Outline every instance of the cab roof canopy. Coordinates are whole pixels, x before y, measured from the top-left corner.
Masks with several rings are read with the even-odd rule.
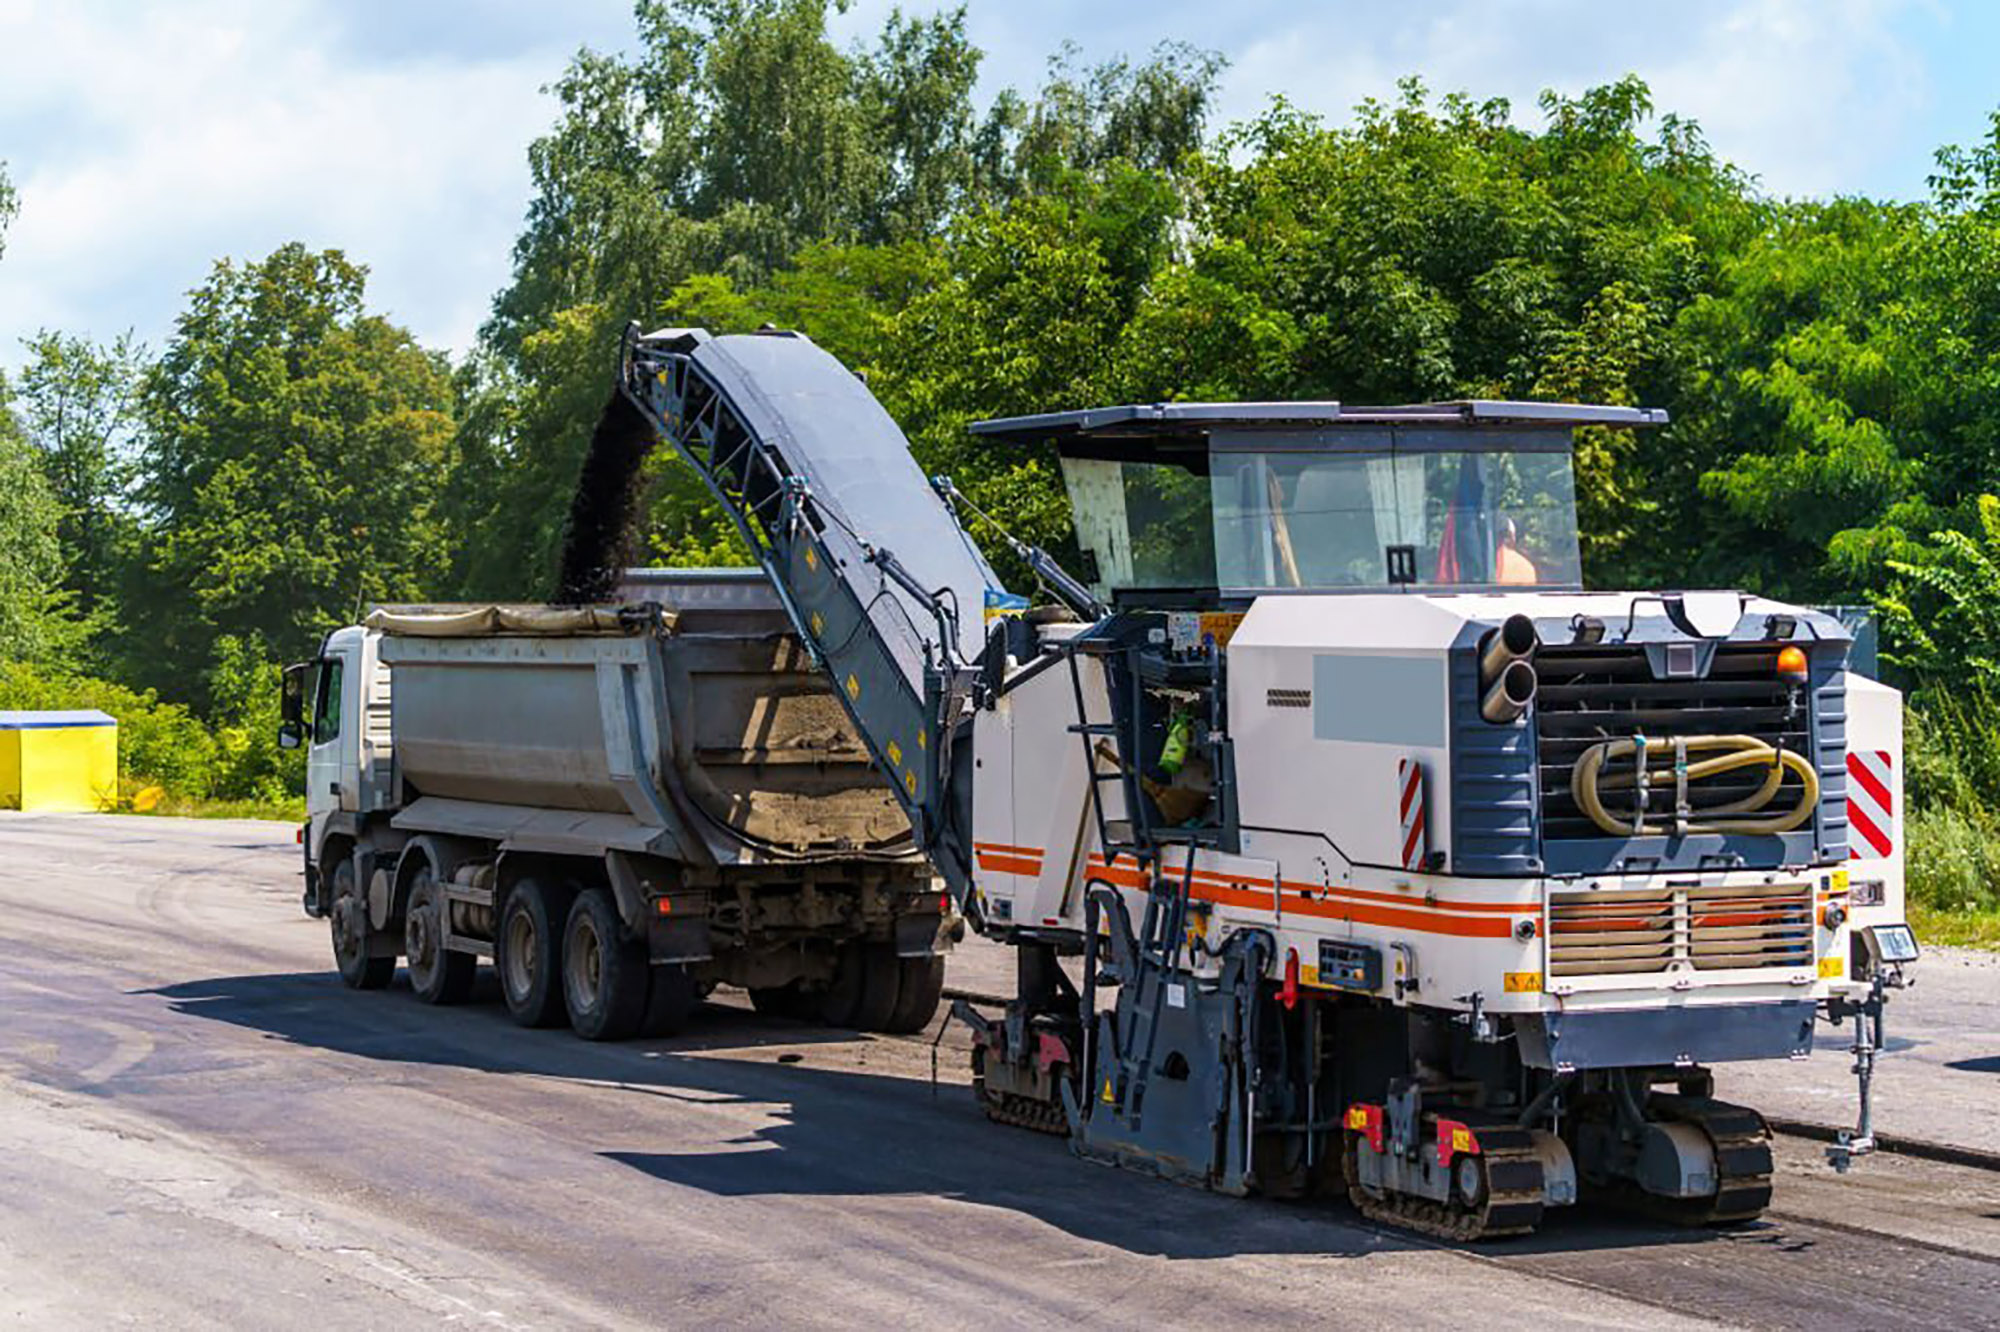
[[[1158,403],[1126,405],[986,420],[973,423],[970,431],[983,436],[1025,442],[1053,441],[1061,448],[1067,442],[1168,437],[1200,437],[1215,431],[1283,430],[1296,431],[1337,426],[1419,426],[1431,429],[1458,427],[1505,426],[1566,430],[1591,425],[1633,428],[1663,426],[1668,420],[1665,410],[1615,406],[1490,400],[1465,400],[1394,406],[1346,406],[1337,402]]]

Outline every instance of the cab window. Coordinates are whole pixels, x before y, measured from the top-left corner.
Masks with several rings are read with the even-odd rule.
[[[337,738],[340,731],[343,663],[341,658],[330,658],[322,661],[318,675],[314,714],[313,737],[315,744],[324,744]]]

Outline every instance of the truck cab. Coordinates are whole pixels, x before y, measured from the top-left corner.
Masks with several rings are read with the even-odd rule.
[[[302,838],[306,851],[305,909],[316,917],[326,913],[314,851],[325,844],[331,824],[341,815],[355,816],[381,807],[388,797],[393,774],[387,722],[390,708],[390,675],[379,659],[379,638],[358,625],[330,631],[315,658],[289,666],[284,673],[280,741],[287,748],[306,748],[306,822]]]

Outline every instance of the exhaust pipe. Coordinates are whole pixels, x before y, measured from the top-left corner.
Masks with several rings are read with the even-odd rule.
[[[1533,621],[1525,615],[1517,613],[1508,617],[1498,628],[1489,632],[1481,642],[1479,668],[1482,697],[1480,713],[1490,723],[1503,724],[1517,720],[1526,710],[1536,693],[1537,677],[1530,660],[1542,644]]]
[[[1480,707],[1481,716],[1490,723],[1503,724],[1513,722],[1523,715],[1535,696],[1538,680],[1532,665],[1524,659],[1515,659],[1507,662],[1483,697]]]

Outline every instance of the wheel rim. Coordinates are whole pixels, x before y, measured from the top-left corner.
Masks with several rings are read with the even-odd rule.
[[[575,919],[571,930],[565,965],[566,982],[572,999],[572,1007],[579,1011],[595,1008],[600,990],[603,966],[602,947],[594,922],[586,915],[579,914]]]
[[[365,945],[364,909],[353,889],[352,874],[338,875],[335,880],[335,898],[329,913],[333,945],[337,958],[344,968],[364,958]]]
[[[1477,1206],[1483,1192],[1481,1166],[1478,1158],[1469,1154],[1459,1157],[1456,1168],[1456,1182],[1462,1201],[1471,1206]]]
[[[513,913],[508,922],[505,950],[508,963],[505,977],[509,995],[518,1003],[526,1001],[533,989],[537,970],[538,936],[535,924],[529,912],[523,909]]]
[[[424,988],[434,979],[441,960],[438,945],[439,938],[438,905],[429,878],[423,878],[414,888],[406,922],[406,955],[413,982],[420,989]]]

